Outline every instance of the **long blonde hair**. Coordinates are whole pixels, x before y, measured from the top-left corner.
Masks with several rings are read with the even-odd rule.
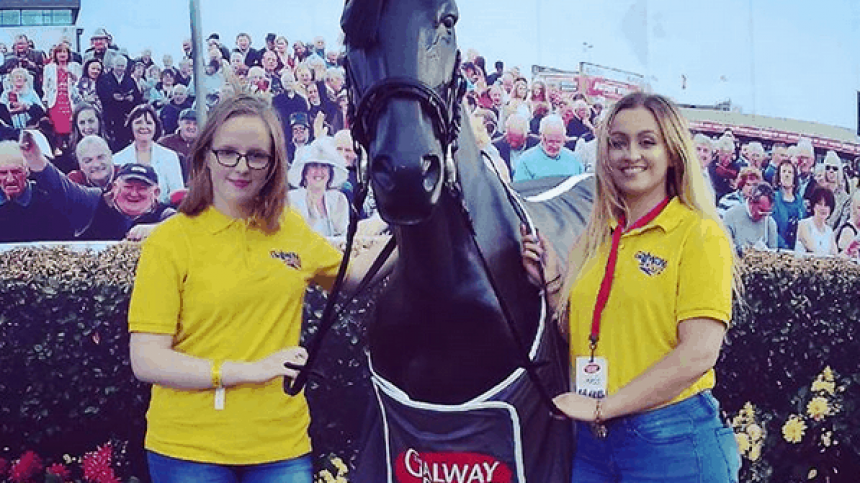
[[[652,114],[660,130],[669,158],[669,167],[666,177],[666,191],[669,197],[677,196],[681,203],[699,213],[703,219],[714,221],[725,232],[725,227],[717,212],[714,197],[707,185],[698,160],[687,123],[677,107],[667,98],[661,95],[636,92],[626,96],[615,104],[597,130],[598,137],[596,170],[597,186],[595,200],[587,226],[574,245],[568,258],[568,266],[558,311],[559,315],[566,315],[569,293],[585,262],[596,255],[602,245],[610,240],[610,232],[607,228],[612,220],[619,220],[623,214],[629,220],[629,208],[620,192],[612,181],[609,162],[609,132],[616,116],[623,110],[645,108]],[[743,290],[736,263],[733,263],[733,289],[737,295]]]

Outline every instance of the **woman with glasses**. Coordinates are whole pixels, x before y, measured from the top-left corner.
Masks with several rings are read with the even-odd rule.
[[[308,430],[310,415],[303,393],[290,398],[282,389],[283,377],[293,378],[308,355],[299,345],[303,298],[310,282],[330,290],[342,255],[306,224],[299,213],[287,207],[286,158],[283,130],[272,107],[260,98],[244,94],[226,98],[214,107],[190,155],[192,174],[188,193],[179,208],[180,213],[158,227],[143,245],[129,311],[131,366],[137,378],[153,384],[145,443],[152,482],[263,482],[310,483],[312,479]]]
[[[140,104],[130,112],[126,121],[126,128],[130,130],[133,138],[133,142],[113,156],[113,163],[119,166],[126,164],[134,163],[152,166],[158,176],[160,191],[160,199],[163,203],[170,204],[170,194],[185,187],[180,163],[177,153],[156,143],[155,140],[160,138],[162,134],[161,123],[154,108],[148,104]]]
[[[774,175],[775,199],[773,209],[773,218],[777,225],[778,237],[778,248],[792,250],[796,244],[798,224],[806,215],[803,199],[798,195],[799,185],[799,174],[797,168],[791,161],[786,159],[780,162]]]

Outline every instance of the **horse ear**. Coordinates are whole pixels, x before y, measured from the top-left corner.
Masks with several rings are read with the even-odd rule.
[[[341,27],[345,35],[345,43],[359,48],[366,47],[372,44],[376,39],[378,23],[385,0],[346,0],[345,6],[341,19]]]

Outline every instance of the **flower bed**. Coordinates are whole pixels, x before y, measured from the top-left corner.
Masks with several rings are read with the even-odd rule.
[[[134,475],[147,480],[142,448],[148,388],[134,379],[129,366],[126,312],[138,250],[134,244],[120,244],[98,252],[69,250],[61,247],[16,249],[0,254],[0,402],[0,481],[127,481]],[[842,481],[847,476],[854,478],[860,468],[860,413],[860,376],[858,326],[860,319],[860,266],[839,260],[801,259],[774,253],[751,253],[744,259],[745,303],[736,305],[735,320],[718,366],[717,396],[734,426],[744,458],[742,481]],[[325,341],[320,369],[324,378],[311,380],[307,392],[311,406],[317,480],[345,482],[355,461],[365,410],[371,398],[366,367],[363,321],[372,307],[373,294],[351,305]],[[316,333],[325,296],[310,288],[306,302],[304,339]]]

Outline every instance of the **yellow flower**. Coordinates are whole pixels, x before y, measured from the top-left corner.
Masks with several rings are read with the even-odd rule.
[[[740,413],[748,418],[752,419],[754,417],[755,413],[755,409],[751,402],[746,402],[743,407]]]
[[[322,470],[319,474],[319,475],[325,483],[334,483],[335,479],[329,470]]]
[[[831,381],[825,381],[818,377],[813,383],[811,388],[813,392],[825,392],[831,395],[835,393],[835,383]]]
[[[345,474],[349,471],[346,465],[341,458],[337,457],[332,457],[331,462],[336,469],[338,470],[339,474]]]
[[[761,439],[763,435],[763,430],[758,424],[752,423],[746,429],[746,433],[748,434],[752,441],[757,441]]]
[[[814,397],[807,405],[807,414],[815,420],[819,421],[830,414],[830,407],[826,398],[822,397]]]
[[[744,433],[735,433],[735,439],[736,439],[739,451],[741,454],[745,454],[749,450],[751,446],[749,437]]]
[[[792,415],[782,427],[782,433],[784,438],[787,442],[794,443],[800,442],[804,434],[806,427],[805,422],[797,415]]]
[[[757,444],[752,446],[747,456],[748,459],[753,462],[757,461],[760,457],[761,451],[761,444]]]
[[[820,375],[825,380],[829,382],[833,382],[834,380],[834,374],[832,370],[829,366],[826,366]]]

